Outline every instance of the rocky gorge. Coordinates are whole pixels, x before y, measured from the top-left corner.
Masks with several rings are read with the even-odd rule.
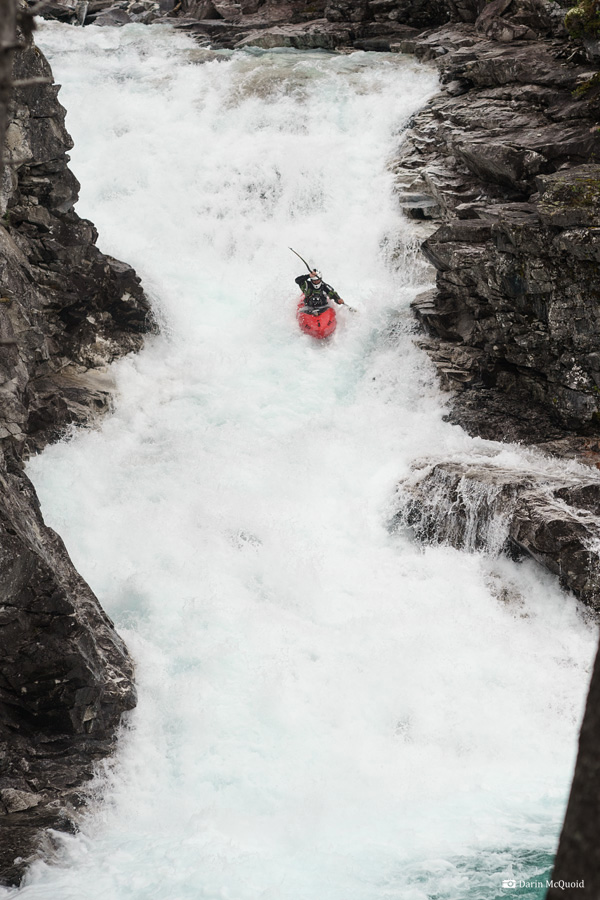
[[[76,24],[171,23],[207,45],[377,50],[410,53],[439,69],[442,90],[411,122],[393,163],[399,205],[423,228],[423,251],[436,273],[436,287],[415,298],[414,311],[423,329],[417,340],[431,358],[450,399],[450,420],[486,440],[522,442],[540,453],[585,464],[570,478],[541,475],[537,468],[508,473],[491,458],[470,466],[443,459],[422,460],[399,490],[396,526],[411,528],[418,540],[528,555],[556,574],[593,612],[600,608],[599,553],[600,372],[598,296],[600,168],[598,41],[593,33],[571,38],[564,25],[567,8],[545,0],[413,2],[394,0],[264,3],[221,0],[141,2],[53,0],[45,14]],[[88,588],[74,571],[59,538],[43,526],[33,490],[22,471],[22,461],[73,423],[83,423],[110,406],[111,386],[105,363],[140,346],[145,331],[153,329],[148,306],[133,270],[95,250],[95,229],[72,212],[78,186],[65,164],[69,144],[54,84],[38,83],[16,87],[7,135],[8,161],[3,192],[1,349],[5,374],[1,405],[6,585],[3,691],[5,750],[0,797],[5,809],[4,878],[16,880],[22,867],[12,861],[33,851],[40,827],[67,827],[94,761],[111,751],[120,714],[135,703],[131,660]],[[595,837],[600,819],[600,784],[597,779],[597,665],[582,735],[580,754],[555,877],[585,879],[587,889],[550,895],[597,897],[600,873]],[[44,59],[30,43],[15,55],[15,79],[50,78]]]
[[[10,44],[12,88],[3,122],[6,126],[5,158],[0,205],[0,577],[2,597],[0,607],[0,878],[3,883],[17,883],[32,857],[53,847],[49,830],[74,830],[77,809],[85,802],[85,790],[97,762],[112,752],[122,714],[136,704],[132,659],[97,598],[76,571],[59,536],[44,524],[35,490],[22,469],[27,458],[75,424],[90,423],[110,407],[113,384],[106,366],[113,360],[140,347],[145,333],[155,328],[139,279],[129,266],[98,251],[94,226],[74,213],[79,185],[67,166],[71,142],[48,63],[24,30],[7,40],[15,10],[4,6],[4,54]]]

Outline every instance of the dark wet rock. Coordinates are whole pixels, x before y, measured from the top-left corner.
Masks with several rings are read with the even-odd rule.
[[[600,846],[598,842],[598,825],[600,821],[600,762],[598,750],[600,746],[600,650],[595,662],[579,739],[579,748],[568,805],[552,874],[552,879],[556,887],[550,888],[546,896],[547,900],[574,900],[577,896],[583,900],[595,900],[600,894]],[[566,888],[560,885],[561,881],[577,886]]]
[[[552,476],[536,469],[518,471],[485,461],[473,462],[432,462],[418,469],[399,489],[396,525],[410,527],[415,537],[426,543],[447,543],[462,549],[523,554],[532,558],[558,577],[562,586],[571,591],[595,611],[600,611],[600,477],[590,475],[589,479]]]
[[[9,114],[5,167],[0,203],[0,600],[0,882],[16,883],[30,859],[53,848],[50,830],[76,830],[77,810],[85,801],[85,786],[93,774],[95,764],[113,750],[121,715],[135,705],[133,665],[125,646],[94,595],[76,571],[60,538],[43,523],[35,491],[23,472],[23,459],[63,434],[71,424],[90,423],[110,406],[113,384],[106,364],[141,347],[144,333],[154,328],[140,280],[129,265],[99,253],[94,226],[74,212],[79,185],[67,166],[70,141],[47,61],[31,43],[15,55],[13,76],[21,81],[39,80],[15,89]]]
[[[129,23],[133,20],[126,10],[116,7],[109,7],[97,16],[94,20],[94,24],[100,26],[121,26]]]
[[[101,253],[95,246],[96,234],[93,224],[80,218],[73,209],[79,185],[67,166],[67,152],[73,144],[64,126],[64,111],[56,99],[57,87],[52,84],[36,84],[16,90],[7,138],[8,161],[18,161],[5,172],[3,195],[0,200],[0,342],[0,440],[8,441],[17,452],[36,450],[61,435],[69,424],[83,422],[96,415],[99,406],[108,407],[110,389],[103,368],[114,359],[141,347],[144,333],[153,327],[147,301],[133,268]],[[50,68],[38,50],[30,46],[16,55],[15,74],[19,79],[50,77]],[[97,384],[90,395],[90,384]]]
[[[76,808],[81,805],[80,789],[91,776],[93,763],[110,752],[123,711],[134,707],[133,667],[124,644],[88,586],[76,572],[60,538],[43,523],[33,487],[12,460],[0,458],[0,548],[1,603],[0,608],[0,808],[0,873],[3,881],[17,879],[40,845],[40,828],[73,829]]]
[[[596,126],[599,98],[588,68],[576,59],[565,58],[548,7],[496,0],[481,12],[475,25],[449,25],[408,41],[419,58],[435,60],[446,88],[415,116],[399,150],[395,173],[400,205],[412,216],[442,224],[424,243],[424,253],[437,271],[437,290],[415,301],[414,310],[430,336],[422,344],[437,364],[442,386],[456,393],[450,417],[470,431],[494,439],[544,443],[566,433],[600,435],[600,374],[597,347],[600,334],[598,186],[600,135]],[[486,24],[501,15],[538,28],[535,41],[507,45],[485,38]],[[550,30],[552,38],[539,38]]]
[[[366,18],[371,18],[380,22],[396,22],[418,28],[430,28],[441,24],[448,19],[448,8],[443,0],[369,0]]]
[[[325,16],[329,22],[362,22],[368,19],[370,6],[368,0],[329,0],[325,9]]]

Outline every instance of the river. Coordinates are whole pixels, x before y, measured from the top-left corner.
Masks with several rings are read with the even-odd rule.
[[[535,565],[440,547],[422,548],[388,528],[396,485],[416,459],[433,454],[460,460],[499,455],[503,465],[538,464],[523,450],[472,439],[447,422],[430,362],[416,347],[409,303],[431,276],[417,254],[421,226],[399,217],[389,166],[410,116],[438,89],[434,72],[401,55],[281,51],[209,52],[168,27],[80,28],[42,23],[37,40],[52,62],[75,143],[71,166],[82,184],[78,213],[95,221],[101,249],[135,265],[153,302],[162,330],[140,354],[113,366],[118,385],[114,414],[97,429],[81,430],[28,463],[47,522],[61,533],[74,560],[125,638],[136,660],[139,702],[122,733],[118,756],[98,773],[96,789],[105,798],[85,818],[80,835],[60,837],[59,865],[34,864],[20,890],[0,894],[28,900],[486,900],[498,897],[543,897],[544,891],[502,889],[502,880],[548,875],[564,812],[595,641],[575,602]],[[289,251],[290,245],[322,269],[324,279],[360,312],[339,311],[339,326],[331,341],[319,343],[300,333],[294,315],[301,264]]]

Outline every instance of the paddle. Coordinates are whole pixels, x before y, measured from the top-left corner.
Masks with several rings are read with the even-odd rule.
[[[310,274],[313,271],[308,264],[305,259],[292,248],[290,246],[289,248],[306,266]],[[359,312],[356,308],[349,306],[346,302],[342,300],[341,305],[344,305],[349,311],[354,312]]]
[[[293,248],[289,247],[289,248],[306,266],[309,272],[309,274],[312,270],[309,265],[304,258],[299,255]]]

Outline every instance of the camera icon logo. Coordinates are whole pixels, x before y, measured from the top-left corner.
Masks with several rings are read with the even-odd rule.
[[[507,889],[516,888],[516,880],[512,879],[506,879],[502,881],[502,888]]]

